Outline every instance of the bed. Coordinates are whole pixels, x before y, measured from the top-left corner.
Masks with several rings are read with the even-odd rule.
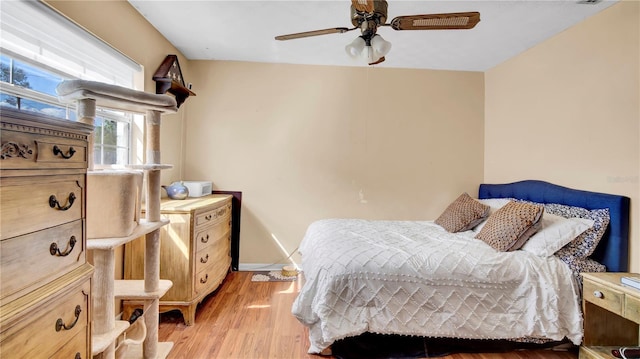
[[[477,201],[489,207],[481,220],[469,228],[452,233],[437,223],[445,213],[434,221],[374,221],[358,219],[326,219],[313,222],[308,228],[300,247],[305,282],[292,307],[292,314],[309,329],[310,353],[325,353],[335,341],[365,333],[394,334],[410,336],[469,339],[568,340],[577,346],[582,340],[581,285],[579,279],[579,271],[626,271],[628,267],[629,197],[571,189],[541,181],[528,180],[506,184],[480,184]],[[563,217],[559,223],[566,223],[568,218],[581,224],[578,232],[571,232],[571,242],[559,249],[524,250],[531,243],[540,243],[538,237],[524,242],[518,250],[496,250],[495,243],[477,239],[480,232],[488,232],[495,227],[496,218],[517,201],[519,208],[536,208],[540,217],[535,222],[548,226],[552,217]],[[580,258],[574,251],[561,254],[574,243],[597,229],[600,238],[586,257]],[[571,218],[574,214],[565,215],[566,208],[607,215],[598,228],[598,218],[584,219]],[[542,234],[550,231],[538,229],[528,235]],[[574,263],[588,263],[583,268]]]

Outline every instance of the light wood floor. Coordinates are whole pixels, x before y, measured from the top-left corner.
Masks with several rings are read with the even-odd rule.
[[[198,307],[194,326],[185,326],[180,313],[176,311],[161,314],[158,337],[161,342],[172,341],[174,346],[168,358],[201,359],[323,359],[333,358],[307,354],[308,344],[308,331],[290,314],[291,306],[301,286],[301,279],[295,282],[251,282],[252,272],[231,272],[217,291],[202,302]],[[536,358],[553,359],[577,359],[577,353],[545,350],[521,351],[497,354],[493,353],[459,354],[442,357],[446,359],[509,359],[513,358],[532,359]]]

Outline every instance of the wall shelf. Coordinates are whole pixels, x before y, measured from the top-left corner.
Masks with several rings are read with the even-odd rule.
[[[195,96],[196,94],[186,87],[184,81],[179,64],[178,59],[176,55],[167,55],[156,71],[152,78],[156,83],[156,94],[172,93],[175,97],[178,108],[189,96]]]

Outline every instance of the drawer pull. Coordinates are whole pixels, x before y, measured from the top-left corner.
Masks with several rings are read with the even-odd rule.
[[[604,298],[604,294],[600,291],[597,291],[597,290],[593,292],[593,294],[596,298],[600,298],[600,299]]]
[[[207,275],[206,273],[205,278],[200,278],[200,283],[204,284],[205,283],[208,281],[208,273]]]
[[[72,251],[77,241],[75,236],[71,236],[71,237],[68,244],[67,250],[64,252],[60,252],[60,250],[55,242],[51,243],[50,248],[50,254],[53,256],[57,256],[64,257],[70,254]]]
[[[200,261],[202,264],[203,262],[203,264],[208,262],[209,256],[207,253],[206,257],[202,258],[201,256]]]
[[[203,243],[207,243],[209,239],[209,235],[208,233],[205,237],[201,237],[201,242]]]
[[[205,215],[205,220],[209,221],[210,220],[212,219],[212,215],[207,215],[206,217]]]
[[[77,352],[75,355],[74,359],[82,359],[81,354],[82,353]]]
[[[81,311],[81,307],[82,306],[78,305],[75,308],[75,318],[74,322],[69,325],[70,326],[65,325],[63,319],[59,318],[57,319],[56,324],[56,332],[58,332],[62,330],[62,329],[67,330],[69,330],[73,328],[77,323],[79,319]]]
[[[68,155],[65,155],[61,149],[56,145],[54,145],[53,150],[53,154],[56,156],[60,155],[59,156],[65,159],[70,159],[76,152],[76,150],[71,146],[68,151]]]
[[[71,208],[76,198],[75,193],[71,192],[68,198],[68,204],[64,206],[61,206],[57,199],[55,195],[51,195],[49,198],[49,204],[51,208],[56,208],[56,206],[58,210],[65,211]]]

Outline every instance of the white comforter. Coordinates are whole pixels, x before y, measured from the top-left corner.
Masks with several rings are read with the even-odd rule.
[[[372,221],[352,219],[329,219],[315,222],[310,225],[300,247],[305,283],[293,305],[292,312],[303,324],[309,327],[310,343],[309,353],[318,353],[338,339],[367,332],[441,337],[506,339],[528,337],[561,340],[565,337],[579,345],[583,335],[579,291],[571,272],[565,264],[554,256],[542,258],[523,251],[505,253],[497,252],[483,242],[473,238],[474,232],[450,234],[430,221]]]

